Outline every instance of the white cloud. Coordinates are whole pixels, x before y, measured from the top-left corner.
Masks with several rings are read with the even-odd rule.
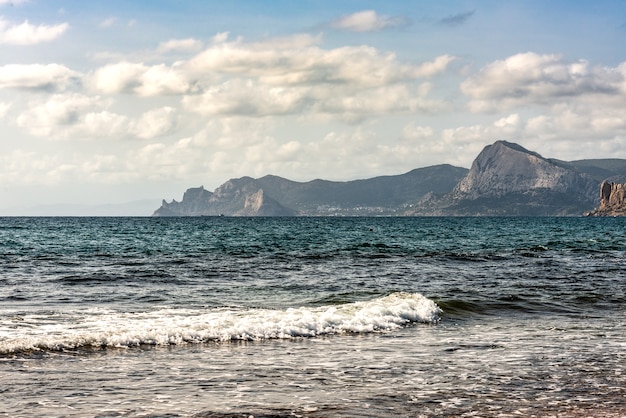
[[[164,42],[158,45],[157,51],[158,53],[181,52],[196,52],[202,49],[203,44],[201,41],[191,38],[185,39],[175,39]]]
[[[264,83],[277,85],[318,84],[326,83],[359,85],[361,87],[374,87],[402,81],[409,81],[422,77],[430,77],[445,71],[447,67],[455,58],[448,55],[443,55],[430,62],[419,65],[404,64],[398,61],[394,53],[382,53],[376,49],[368,46],[345,47],[330,49],[323,49],[315,45],[317,38],[303,36],[287,40],[283,39],[256,44],[245,44],[238,42],[215,44],[188,62],[187,67],[197,76],[208,73],[224,76],[240,76],[257,78]]]
[[[626,96],[626,65],[623,64],[615,68],[599,67],[591,67],[587,61],[566,62],[560,55],[542,55],[529,52],[511,56],[504,60],[495,61],[482,68],[480,72],[470,77],[461,84],[461,90],[472,99],[470,109],[474,111],[489,111],[533,104],[552,104],[556,100],[565,100],[585,96]]]
[[[443,72],[455,58],[447,55],[437,57],[434,61],[416,65],[405,64],[398,61],[394,54],[380,52],[374,48],[364,46],[339,48],[326,50],[317,46],[318,39],[306,35],[287,39],[269,40],[260,44],[246,44],[239,42],[224,42],[212,46],[181,66],[196,77],[199,84],[207,86],[203,94],[186,96],[183,101],[187,109],[205,114],[221,114],[257,116],[282,115],[306,112],[333,114],[352,120],[377,112],[381,114],[411,111],[431,111],[441,108],[441,103],[426,99],[422,89],[416,88],[415,83],[421,78],[430,77]],[[219,84],[214,80],[226,80]]]
[[[94,181],[101,184],[109,184],[122,183],[140,178],[143,174],[131,162],[126,155],[96,154],[87,156],[76,154],[70,156],[52,152],[46,154],[17,149],[5,154],[0,154],[0,180],[3,184],[20,185],[50,186],[67,183]]]
[[[103,161],[103,156],[94,155],[86,158],[78,155],[68,157],[58,153],[41,153],[20,149],[16,149],[6,153],[0,154],[0,180],[3,184],[20,185],[51,186],[66,182],[80,181],[95,179],[106,182],[109,176],[103,175],[102,171],[91,171],[98,168],[98,162]]]
[[[32,135],[54,140],[91,140],[100,138],[121,139],[134,137],[142,139],[149,139],[170,134],[175,131],[178,126],[178,114],[175,108],[167,106],[142,113],[137,119],[108,110],[113,104],[112,100],[97,96],[92,97],[80,94],[56,94],[44,101],[32,101],[28,110],[21,113],[17,119],[17,125]]]
[[[49,165],[37,158],[36,154],[31,151],[26,151],[21,149],[18,149],[7,152],[0,153],[0,181],[4,184],[27,184],[33,182],[45,182],[49,179],[42,175],[41,165]],[[49,155],[46,159],[50,159]]]
[[[0,0],[0,5],[12,5],[10,6],[24,4],[29,2],[31,0]]]
[[[395,84],[373,88],[360,89],[352,86],[330,85],[323,85],[315,87],[303,86],[289,86],[281,87],[234,79],[210,89],[201,95],[188,95],[183,98],[183,105],[186,110],[207,115],[232,115],[257,117],[262,116],[299,114],[321,115],[327,117],[335,117],[351,123],[360,121],[366,117],[378,117],[391,114],[408,113],[425,113],[436,112],[446,107],[444,102],[426,98],[427,89],[409,84]]]
[[[526,115],[514,114],[500,119],[491,126],[476,125],[469,127],[450,128],[444,131],[444,140],[469,141],[473,140],[487,142],[500,138],[519,139],[526,147],[537,150],[545,155],[555,155],[562,159],[574,159],[582,156],[603,154],[621,157],[625,155],[619,147],[626,142],[626,114],[622,111],[626,105],[626,62],[613,67],[595,66],[584,60],[569,61],[558,55],[543,55],[532,53],[515,55],[489,64],[478,73],[465,80],[461,86],[462,91],[470,98],[469,109],[475,112],[499,112],[514,108]]]
[[[560,138],[578,141],[593,138],[609,139],[617,135],[626,136],[626,115],[621,107],[598,106],[592,103],[587,104],[573,103],[563,103],[552,106],[546,113],[528,119],[526,129],[527,134],[544,139]]]
[[[493,125],[498,128],[505,129],[506,129],[510,128],[515,129],[519,126],[520,122],[520,118],[519,114],[512,114],[508,116],[500,119],[496,121]]]
[[[113,26],[117,20],[117,18],[115,17],[110,17],[101,21],[99,25],[102,28],[108,28]]]
[[[13,25],[6,21],[0,18],[0,44],[23,45],[32,45],[46,42],[50,42],[60,37],[69,27],[69,23],[64,23],[50,26],[46,25],[33,25],[26,21],[21,24]]]
[[[624,148],[619,148],[619,144],[626,144],[626,116],[621,108],[597,107],[585,104],[560,103],[550,107],[544,112],[524,116],[517,113],[502,117],[491,123],[479,123],[471,125],[464,125],[443,129],[440,134],[440,140],[434,142],[444,149],[462,149],[478,144],[486,145],[500,139],[505,139],[519,143],[528,148],[539,152],[545,156],[566,160],[583,158],[587,155],[612,155],[618,158],[625,158]],[[429,150],[432,154],[434,149]]]
[[[423,93],[424,89],[404,84],[400,84],[353,92],[349,95],[333,95],[330,90],[327,97],[315,104],[315,112],[330,115],[337,115],[347,122],[359,122],[365,118],[378,117],[385,115],[396,114],[433,113],[442,110],[445,106],[444,102],[427,98]]]
[[[219,33],[218,33],[212,37],[212,42],[215,43],[223,43],[227,42],[228,38],[229,38],[230,34],[229,32],[221,32]]]
[[[125,93],[133,93],[143,96],[149,96],[175,94],[181,94],[191,90],[191,85],[182,72],[175,66],[169,67],[163,64],[148,66],[141,63],[137,63],[121,62],[116,64],[111,64],[96,70],[92,78],[92,82],[93,86],[96,90],[106,94]]]
[[[45,65],[37,64],[24,65],[20,64],[9,64],[0,67],[0,88],[42,89],[43,90],[63,90],[80,83],[81,75],[62,65],[56,64],[49,64]]]
[[[188,146],[188,142],[181,141],[172,145],[168,145],[161,143],[152,143],[144,146],[137,150],[133,150],[126,156],[126,160],[133,161],[134,166],[133,170],[140,174],[142,178],[146,178],[150,180],[170,179],[182,179],[187,180],[205,176],[198,174],[209,172],[208,166],[212,158],[212,154],[210,149],[204,149],[200,153],[197,149]]]
[[[191,95],[183,97],[183,105],[187,110],[208,115],[234,115],[257,116],[280,115],[292,114],[303,110],[310,89],[303,87],[285,88],[262,85],[251,81],[237,80],[228,81],[218,86],[212,87],[201,95]]]
[[[138,120],[131,123],[130,128],[130,132],[141,139],[149,139],[166,135],[171,132],[176,128],[178,119],[175,108],[169,107],[161,107],[163,108],[156,109],[143,113]]]
[[[19,115],[17,119],[18,126],[25,129],[33,135],[53,139],[90,139],[96,137],[115,137],[125,133],[127,117],[107,111],[110,102],[99,97],[90,97],[78,94],[57,94],[52,96],[46,102],[33,102],[28,110]]]
[[[428,139],[433,137],[435,132],[433,128],[429,126],[423,126],[414,124],[416,123],[411,122],[404,127],[402,137],[409,140],[417,140]]]
[[[399,17],[392,17],[383,15],[379,15],[373,10],[365,10],[344,16],[330,23],[330,27],[342,30],[357,32],[369,32],[382,30],[387,28],[401,26],[406,24],[406,19]]]
[[[147,65],[142,63],[122,62],[107,65],[96,70],[91,77],[91,85],[97,92],[107,94],[136,94],[141,96],[184,95],[182,103],[186,110],[206,115],[233,115],[259,117],[275,115],[310,114],[333,115],[354,122],[367,115],[410,112],[430,112],[439,110],[444,106],[440,101],[427,99],[428,89],[425,83],[417,85],[422,79],[444,72],[455,57],[443,54],[432,61],[419,64],[401,63],[393,53],[383,53],[374,48],[364,46],[323,49],[318,46],[319,38],[308,35],[298,35],[285,38],[269,39],[263,42],[247,44],[239,40],[229,42],[227,34],[219,34],[209,47],[189,60],[176,62],[172,65]],[[161,51],[178,46],[180,41],[162,44]],[[184,40],[181,45],[194,46],[196,42]]]
[[[6,116],[12,105],[9,103],[0,102],[0,120],[4,119]]]
[[[465,147],[474,144],[488,144],[500,139],[509,139],[513,140],[522,136],[523,128],[519,114],[511,114],[507,116],[499,119],[490,124],[477,124],[469,126],[460,126],[453,128],[446,128],[441,131],[441,138],[440,145],[452,149]]]

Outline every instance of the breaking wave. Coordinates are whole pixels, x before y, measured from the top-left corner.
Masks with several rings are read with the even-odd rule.
[[[97,309],[68,313],[32,314],[9,318],[0,329],[0,354],[4,355],[40,351],[60,351],[84,348],[125,348],[146,345],[160,346],[219,341],[249,341],[324,336],[339,334],[366,333],[392,331],[413,323],[434,323],[438,321],[441,310],[435,302],[417,293],[394,293],[387,296],[368,301],[329,306],[292,308],[279,310],[267,309],[238,309],[224,308],[203,310],[181,309],[161,309],[153,311],[136,313],[108,311]]]

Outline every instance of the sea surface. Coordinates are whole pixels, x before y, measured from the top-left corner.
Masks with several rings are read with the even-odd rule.
[[[0,416],[13,417],[451,417],[626,417],[626,219],[620,218],[26,218],[0,218]]]

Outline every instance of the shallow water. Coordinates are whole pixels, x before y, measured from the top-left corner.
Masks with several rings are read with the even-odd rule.
[[[281,416],[624,416],[626,412],[626,305],[625,220],[576,218],[331,218],[262,219],[230,218],[1,218],[0,229],[0,416]]]

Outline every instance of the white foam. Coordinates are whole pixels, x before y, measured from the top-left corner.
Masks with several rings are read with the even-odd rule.
[[[333,306],[292,308],[283,310],[259,309],[213,309],[209,310],[165,309],[140,313],[123,313],[100,310],[83,311],[56,315],[30,315],[20,318],[12,318],[9,323],[0,327],[0,353],[8,354],[33,350],[60,350],[84,347],[131,347],[145,344],[156,345],[166,345],[216,341],[278,339],[352,333],[365,333],[395,330],[414,322],[432,323],[438,321],[441,310],[433,301],[419,294],[411,293],[395,293],[388,296],[364,302],[358,302]]]

